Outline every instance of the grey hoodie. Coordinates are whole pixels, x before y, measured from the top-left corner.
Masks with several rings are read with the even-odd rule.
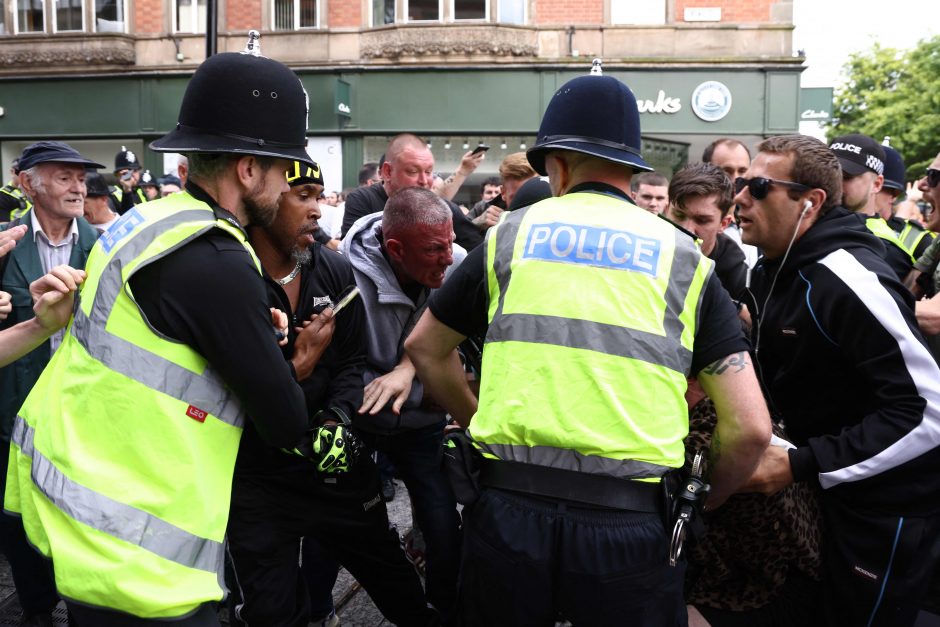
[[[415,304],[402,290],[392,268],[383,254],[381,244],[382,213],[374,213],[358,219],[351,227],[341,243],[340,250],[350,261],[366,312],[367,360],[363,375],[363,385],[392,371],[402,358],[404,342],[424,311],[431,289],[424,288]],[[374,415],[356,415],[355,424],[364,430],[377,433],[391,433],[418,428],[443,421],[445,412],[422,409],[420,405],[424,394],[423,385],[415,378],[409,395],[398,416],[391,411],[390,404]],[[454,264],[447,270],[445,280],[466,256],[466,251],[455,243],[453,249]]]

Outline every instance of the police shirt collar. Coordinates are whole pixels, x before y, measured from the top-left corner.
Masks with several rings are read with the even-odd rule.
[[[186,191],[194,198],[207,204],[212,208],[216,218],[226,221],[240,229],[244,233],[247,240],[247,234],[235,215],[231,212],[222,207],[204,190],[190,179],[187,179],[185,186]]]
[[[635,205],[632,198],[621,190],[609,184],[598,182],[587,182],[576,185],[567,192],[569,194],[579,192],[592,192],[605,194],[614,196]]]

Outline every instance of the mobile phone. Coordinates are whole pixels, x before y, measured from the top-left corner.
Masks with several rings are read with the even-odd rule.
[[[489,146],[485,144],[480,144],[474,148],[471,154],[471,155],[475,155],[479,153],[484,152],[490,149],[490,146]]]
[[[347,288],[341,295],[336,305],[333,306],[333,311],[335,317],[341,310],[354,300],[360,293],[358,286],[352,286],[351,288]]]

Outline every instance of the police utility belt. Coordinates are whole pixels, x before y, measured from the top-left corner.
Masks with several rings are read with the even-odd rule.
[[[518,462],[484,458],[463,430],[446,433],[442,449],[442,462],[458,501],[466,506],[476,501],[483,486],[493,488],[564,501],[589,507],[597,507],[648,513],[662,513],[670,496],[675,485],[672,481],[642,482]]]

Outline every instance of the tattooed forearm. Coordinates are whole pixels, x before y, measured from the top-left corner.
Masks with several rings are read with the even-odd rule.
[[[725,357],[709,365],[703,369],[703,372],[709,375],[719,375],[723,374],[730,369],[734,369],[734,372],[741,372],[746,368],[749,362],[747,353],[742,351]]]

